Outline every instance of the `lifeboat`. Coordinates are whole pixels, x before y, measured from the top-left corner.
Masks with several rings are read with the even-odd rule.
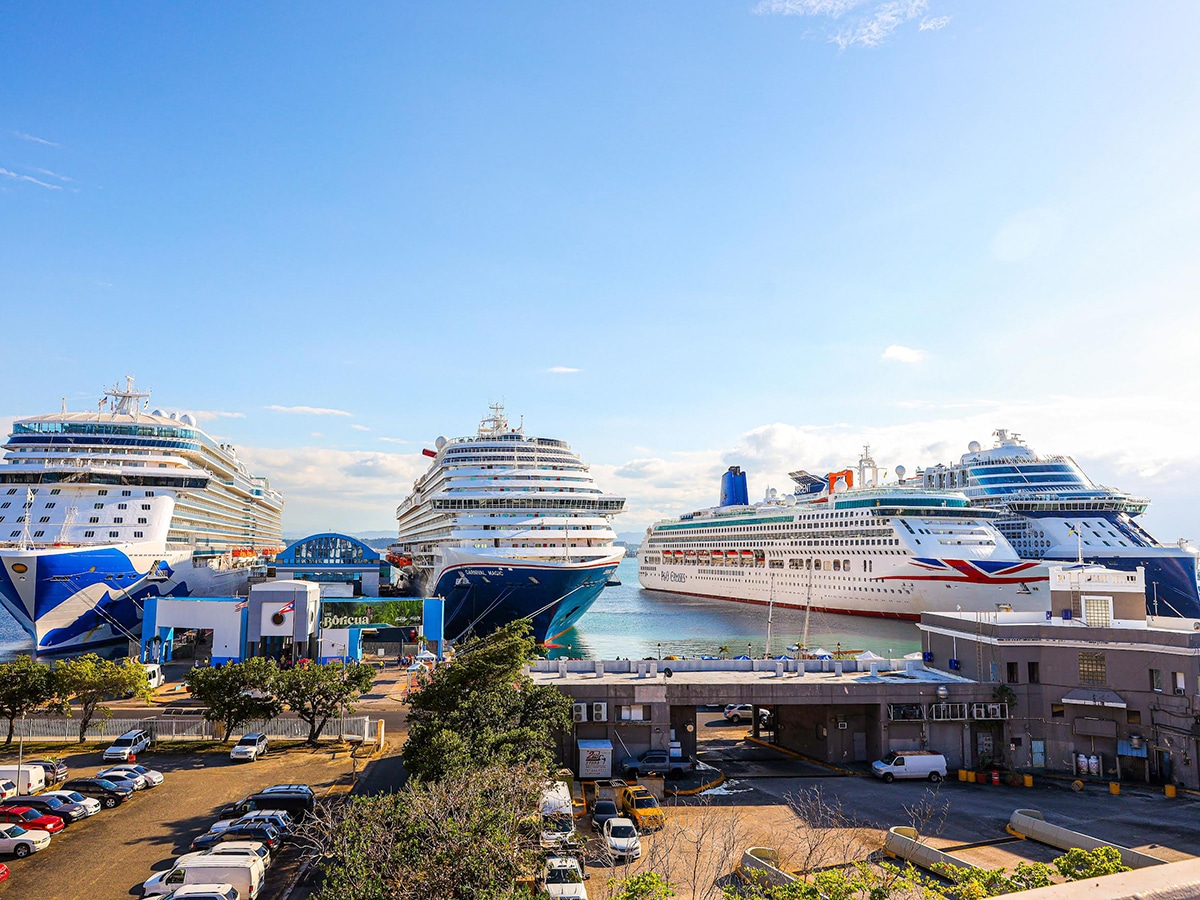
[[[393,567],[402,568],[412,565],[411,559],[394,552],[390,552],[386,554],[386,559]]]
[[[854,482],[854,472],[852,469],[840,470],[842,471],[828,473],[827,477],[830,493],[834,493],[839,479],[844,482],[844,489],[848,489],[853,488]]]
[[[724,551],[720,550],[711,550],[711,556],[713,560],[723,560],[725,556]]]

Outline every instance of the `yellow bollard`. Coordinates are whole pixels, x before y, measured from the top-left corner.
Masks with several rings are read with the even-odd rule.
[[[967,782],[967,770],[963,769],[958,769],[958,782]]]
[[[1116,796],[1120,794],[1120,784],[1116,782],[1109,782],[1109,788],[1110,794]]]
[[[976,783],[976,772],[973,770],[968,770],[966,774],[966,780],[970,783]]]
[[[1168,784],[1164,786],[1165,798],[1172,799],[1176,797],[1176,786],[1172,784]]]
[[[1025,774],[1023,777],[1023,781],[1024,787],[1028,788],[1033,787],[1033,776],[1029,774]]]

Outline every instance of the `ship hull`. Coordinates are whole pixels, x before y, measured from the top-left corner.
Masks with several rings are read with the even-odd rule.
[[[0,601],[30,637],[36,656],[62,656],[140,641],[143,601],[150,596],[231,596],[248,584],[248,568],[214,569],[207,565],[193,566],[191,550],[164,550],[161,544],[133,544],[32,550],[0,549]]]
[[[588,610],[598,597],[622,558],[621,552],[582,562],[538,562],[475,554],[444,547],[441,567],[435,576],[429,574],[426,594],[446,599],[445,636],[453,641],[471,634],[482,635],[515,620],[529,619],[537,643],[551,641],[571,628]]]

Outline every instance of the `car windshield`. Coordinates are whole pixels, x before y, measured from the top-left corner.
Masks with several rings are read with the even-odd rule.
[[[544,821],[544,830],[553,832],[568,833],[573,830],[573,823],[571,819],[566,817],[547,817]]]
[[[242,738],[239,742],[239,746],[253,746],[257,744],[257,737],[247,736]]]
[[[46,805],[51,809],[57,809],[64,805],[64,801],[59,798],[51,796],[47,796],[43,798]]]
[[[130,737],[119,737],[113,744],[114,747],[122,747],[131,746],[135,741]]]
[[[31,809],[25,811],[20,813],[16,813],[17,816],[25,821],[32,821],[41,817],[40,813]]]
[[[25,829],[20,826],[15,824],[0,826],[0,833],[2,833],[8,837],[19,837],[27,833]]]
[[[118,786],[106,777],[104,778],[99,778],[95,779],[94,784],[99,787],[106,790],[112,790],[117,789]]]
[[[577,884],[582,882],[582,877],[578,870],[573,867],[550,868],[547,873],[547,883],[552,884]]]
[[[610,828],[610,836],[623,839],[636,836],[636,831],[631,825],[617,825]]]
[[[639,797],[635,799],[635,808],[640,809],[652,809],[658,807],[657,801],[652,797],[646,796],[648,797]]]
[[[892,765],[899,756],[893,752],[886,755],[881,761],[885,765]]]
[[[594,808],[594,815],[615,815],[616,811],[616,807],[614,801],[599,801]]]

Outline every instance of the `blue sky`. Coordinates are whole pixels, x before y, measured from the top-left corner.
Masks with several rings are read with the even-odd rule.
[[[1163,538],[1200,537],[1196,411],[1200,92],[1195,4],[969,3],[946,0],[793,0],[529,5],[490,3],[352,5],[304,4],[38,4],[9,9],[0,39],[0,286],[6,334],[0,418],[92,406],[101,387],[130,372],[168,409],[192,410],[288,494],[287,531],[386,529],[435,435],[470,433],[489,399],[502,397],[533,431],[569,439],[605,488],[631,498],[621,531],[715,500],[717,472],[732,462],[747,467],[754,494],[795,468],[843,465],[870,439],[884,465],[946,462],[998,426],[1022,431],[1038,448],[1074,454],[1096,478],[1154,498],[1147,522]]]

